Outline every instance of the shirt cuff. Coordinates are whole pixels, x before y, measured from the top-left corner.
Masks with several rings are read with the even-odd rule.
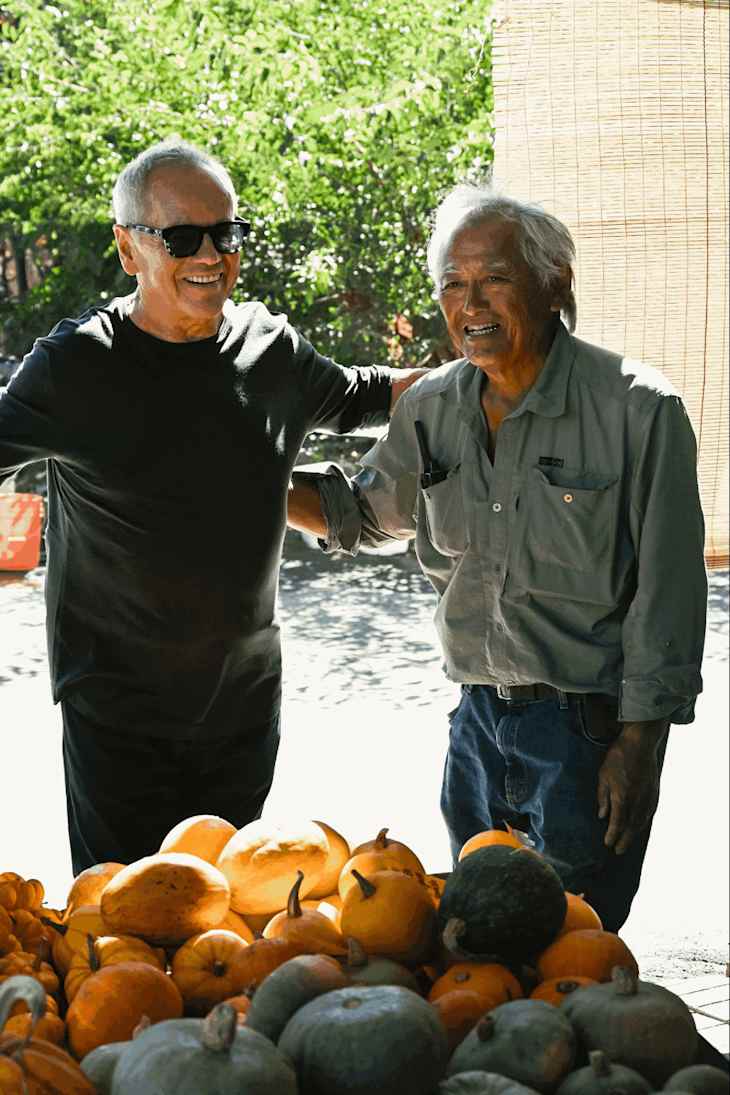
[[[672,671],[671,681],[657,678],[626,678],[621,681],[619,695],[618,720],[622,722],[640,722],[664,719],[674,724],[688,724],[694,721],[695,714],[694,710],[696,697],[702,690],[702,680],[699,672],[691,667],[682,672]]]
[[[319,494],[323,515],[327,524],[327,538],[318,538],[318,544],[326,554],[341,551],[354,556],[358,552],[362,530],[361,513],[354,497],[349,479],[338,465],[326,462],[319,462],[297,466],[292,475],[294,481],[298,478],[315,486]]]

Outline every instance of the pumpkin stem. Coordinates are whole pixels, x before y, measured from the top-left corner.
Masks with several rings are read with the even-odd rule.
[[[478,1021],[476,1028],[477,1036],[480,1042],[484,1042],[490,1040],[494,1034],[495,1021],[492,1015],[488,1014]]]
[[[369,898],[375,895],[376,891],[376,887],[358,871],[356,869],[352,869],[351,873],[356,879],[361,889],[364,898]]]
[[[132,1033],[132,1040],[138,1037],[152,1025],[151,1019],[144,1013],[140,1018]]]
[[[388,826],[380,830],[374,842],[378,849],[385,849],[390,842],[387,838]]]
[[[353,937],[346,938],[347,952],[346,966],[349,968],[360,968],[368,965],[368,957],[359,940]]]
[[[220,1003],[213,1008],[204,1019],[201,1034],[201,1042],[205,1048],[213,1052],[228,1052],[235,1037],[237,1026],[237,1011],[232,1005],[225,1003]]]
[[[603,1050],[593,1050],[589,1052],[589,1062],[593,1072],[596,1077],[605,1077],[610,1075],[611,1069],[610,1062]]]
[[[91,972],[97,972],[100,968],[101,964],[99,960],[95,944],[95,938],[89,933],[87,933],[87,949],[90,968]]]
[[[457,955],[465,954],[460,947],[460,940],[467,928],[464,920],[457,918],[450,918],[447,923],[443,931],[443,940],[444,944],[448,950]]]
[[[212,972],[214,976],[218,977],[222,977],[226,973],[227,969],[227,964],[219,959],[215,959],[213,963],[212,968]]]
[[[621,966],[614,966],[612,970],[611,979],[613,983],[614,989],[617,995],[633,995],[637,993],[638,989],[638,980],[634,973],[630,968]]]
[[[579,986],[577,982],[573,980],[562,980],[556,983],[556,990],[563,995],[569,994],[576,990]]]
[[[304,875],[302,871],[298,869],[297,874],[297,879],[293,885],[288,897],[287,908],[287,918],[299,918],[303,915],[299,897],[300,888],[303,881]]]

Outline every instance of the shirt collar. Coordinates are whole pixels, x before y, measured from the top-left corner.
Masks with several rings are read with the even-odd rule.
[[[506,417],[515,418],[528,411],[547,417],[557,417],[563,414],[566,406],[568,382],[576,352],[574,341],[561,320],[558,325],[548,356],[535,384],[528,392],[520,405]],[[465,359],[456,382],[458,402],[462,416],[471,423],[477,420],[481,422],[482,415],[479,398],[482,375],[481,371]]]

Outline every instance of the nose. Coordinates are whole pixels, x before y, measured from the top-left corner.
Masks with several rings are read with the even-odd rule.
[[[488,296],[487,287],[477,279],[467,281],[463,308],[464,312],[470,314],[475,314],[482,310],[488,302]]]
[[[220,256],[214,245],[211,237],[209,233],[204,233],[202,241],[200,246],[194,257],[198,260],[209,264],[213,264],[217,265],[220,261]]]

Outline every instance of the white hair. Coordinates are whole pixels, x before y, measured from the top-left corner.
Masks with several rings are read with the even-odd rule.
[[[231,196],[235,209],[237,205],[236,191],[230,175],[221,163],[203,150],[177,137],[173,136],[151,146],[139,154],[122,170],[115,183],[112,194],[112,203],[115,222],[122,225],[143,222],[146,192],[150,177],[155,170],[164,166],[191,166],[207,171],[216,177]]]
[[[432,232],[427,249],[427,263],[432,280],[437,284],[447,249],[456,231],[465,224],[493,217],[513,223],[518,227],[518,244],[522,256],[542,287],[548,290],[557,286],[567,268],[571,273],[571,284],[561,311],[569,330],[575,330],[577,315],[577,306],[572,286],[572,268],[575,257],[575,245],[567,227],[537,204],[524,203],[499,192],[491,186],[462,183],[453,188],[440,203],[434,214]]]

